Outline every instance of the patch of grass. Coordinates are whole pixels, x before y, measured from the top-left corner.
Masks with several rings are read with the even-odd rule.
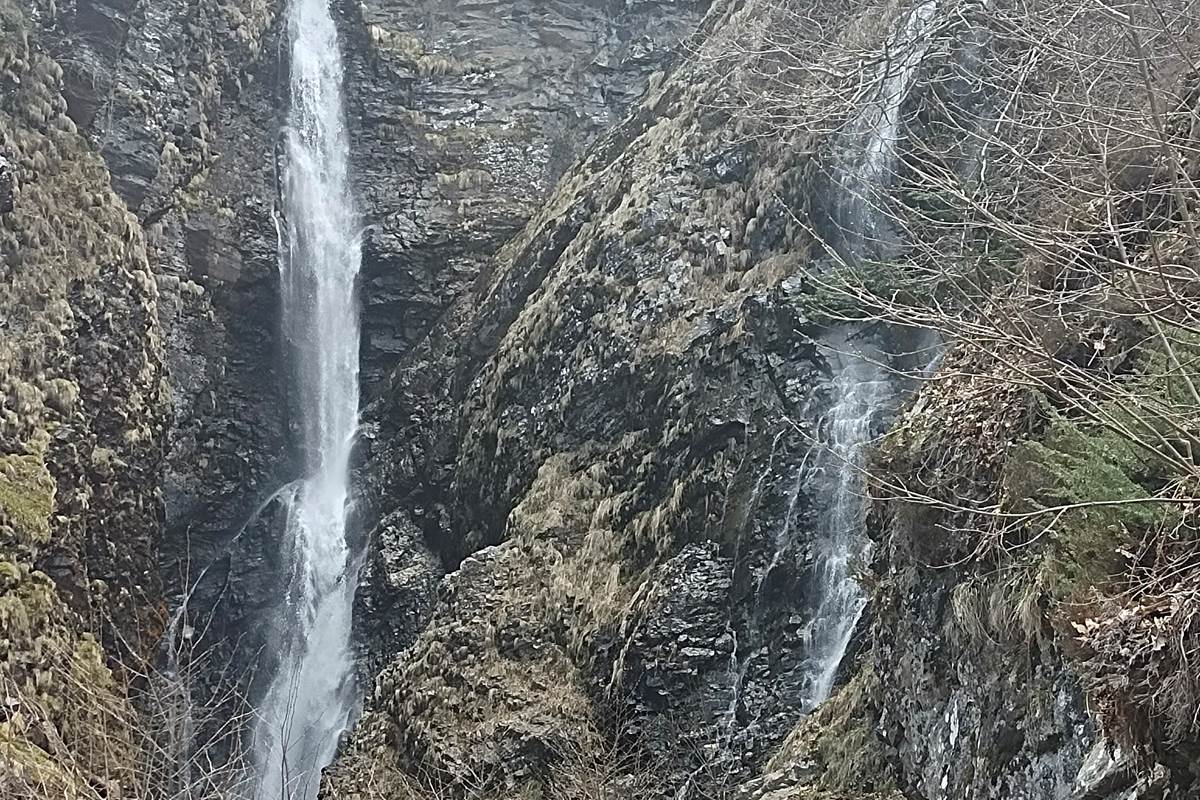
[[[10,455],[0,457],[0,517],[15,529],[18,539],[34,544],[42,544],[48,541],[50,536],[49,518],[54,506],[55,485],[41,458],[33,455]]]

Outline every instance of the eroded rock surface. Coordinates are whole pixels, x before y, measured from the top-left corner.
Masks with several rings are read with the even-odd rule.
[[[369,791],[364,776],[429,772],[466,785],[530,787],[548,779],[547,766],[602,741],[642,742],[660,758],[658,791],[709,790],[747,775],[801,716],[803,571],[813,487],[797,493],[798,471],[828,398],[827,365],[803,330],[808,323],[785,282],[806,251],[806,233],[789,222],[789,208],[802,208],[805,162],[801,147],[739,138],[725,113],[702,102],[713,78],[696,58],[658,86],[560,182],[543,210],[501,251],[477,287],[401,365],[373,407],[364,479],[372,502],[406,513],[450,564],[465,558],[417,643],[383,671],[345,759],[330,784],[331,796]],[[569,713],[560,726],[544,720]]]
[[[15,171],[10,163],[4,156],[0,155],[0,213],[10,213],[15,207],[16,178]]]
[[[12,798],[71,797],[91,786],[133,779],[137,719],[128,698],[129,673],[116,668],[119,662],[134,671],[150,663],[165,614],[156,559],[163,514],[161,487],[169,409],[156,288],[139,224],[111,188],[105,166],[71,119],[61,88],[62,70],[49,54],[37,22],[48,9],[0,2],[0,149],[5,155],[0,183],[21,189],[2,198],[8,206],[0,217],[0,641],[0,678],[6,699],[0,725],[0,794]]]
[[[548,5],[520,0],[501,0],[455,5],[417,0],[373,0],[347,7],[348,107],[354,136],[352,154],[364,217],[363,367],[365,383],[374,384],[425,335],[456,298],[464,295],[490,256],[534,215],[563,171],[639,97],[654,74],[668,65],[678,43],[691,32],[705,7],[702,0],[616,4],[561,3]]]

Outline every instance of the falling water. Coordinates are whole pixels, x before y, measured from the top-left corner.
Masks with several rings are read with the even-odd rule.
[[[826,416],[827,437],[818,457],[819,535],[815,545],[812,579],[812,616],[808,625],[809,689],[802,705],[810,711],[828,697],[843,657],[867,601],[852,572],[866,554],[864,480],[865,457],[875,427],[892,408],[900,385],[885,367],[885,355],[850,328],[831,331],[822,350],[832,370],[832,404]],[[882,202],[895,174],[902,126],[901,112],[929,46],[929,33],[937,14],[937,0],[924,0],[910,12],[891,42],[878,79],[878,91],[846,128],[854,154],[838,168],[839,212],[844,260],[857,261],[870,258],[885,260],[894,255],[895,243]]]
[[[832,387],[833,403],[825,418],[826,437],[817,459],[816,484],[822,499],[812,575],[813,613],[808,628],[808,657],[812,665],[809,689],[803,705],[808,711],[820,704],[831,692],[838,667],[867,601],[853,574],[854,567],[866,556],[868,540],[864,534],[866,507],[864,499],[866,456],[876,426],[894,402],[897,386],[881,362],[883,355],[872,346],[851,336],[848,330],[838,330],[827,336],[824,354],[833,369]]]
[[[284,193],[287,245],[281,259],[284,328],[294,354],[295,387],[306,477],[287,508],[285,554],[291,574],[287,597],[277,623],[280,630],[280,662],[262,703],[255,736],[260,800],[305,800],[316,796],[321,769],[332,760],[340,734],[347,726],[356,698],[349,635],[356,568],[346,538],[349,454],[357,423],[359,330],[355,282],[361,259],[357,219],[347,178],[349,150],[342,104],[343,73],[336,28],[326,0],[291,0],[289,21],[291,41],[291,107],[286,141],[287,165]]]
[[[850,121],[846,130],[852,145],[849,156],[837,169],[838,199],[838,224],[843,242],[843,257],[849,259],[885,256],[880,250],[890,245],[892,238],[882,206],[884,194],[896,172],[902,122],[901,114],[929,45],[929,33],[937,11],[937,0],[925,0],[912,10],[890,44],[879,75],[877,92]]]

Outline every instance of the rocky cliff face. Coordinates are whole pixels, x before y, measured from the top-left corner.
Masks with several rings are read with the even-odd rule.
[[[342,21],[347,36],[349,113],[353,136],[352,154],[365,215],[363,281],[363,379],[370,395],[382,391],[376,384],[428,335],[456,300],[467,294],[495,252],[522,228],[549,194],[554,182],[591,141],[623,114],[658,72],[669,64],[679,41],[690,32],[703,9],[700,4],[646,3],[624,6],[565,5],[552,8],[503,1],[464,9],[417,3],[366,3],[347,9]],[[412,520],[413,510],[379,502],[367,512],[368,526],[386,516],[375,537],[393,543],[387,548],[371,548],[367,573],[380,576],[359,596],[365,637],[384,643],[368,646],[369,660],[377,662],[413,636],[424,618],[429,591],[408,592],[440,576],[443,568]]]
[[[996,99],[971,3],[954,4],[926,30],[934,7],[810,8],[786,55],[754,45],[795,20],[784,3],[534,3],[516,0],[455,4],[369,0],[336,4],[345,47],[355,180],[364,215],[362,378],[369,396],[358,453],[356,527],[368,546],[356,617],[367,697],[323,790],[327,797],[738,797],[747,800],[902,798],[1182,799],[1196,792],[1194,726],[1164,727],[1163,715],[1096,659],[1098,630],[1122,647],[1122,626],[1159,626],[1165,605],[1074,611],[1058,581],[1078,588],[1085,555],[1039,535],[990,549],[986,502],[1039,497],[1013,474],[1052,427],[1038,397],[1011,380],[1020,358],[953,346],[936,377],[914,392],[927,338],[909,328],[871,323],[828,297],[840,260],[869,237],[873,257],[897,247],[898,232],[865,219],[870,178],[889,157],[902,179],[895,192],[924,212],[914,236],[946,209],[912,189],[915,174],[986,162],[946,120]],[[146,665],[185,589],[189,612],[166,641],[224,667],[201,674],[195,697],[210,700],[226,681],[251,692],[260,618],[275,602],[280,580],[272,493],[296,477],[277,313],[277,136],[286,104],[280,2],[89,0],[26,7],[0,0],[0,624],[1,628],[0,789],[14,797],[135,796],[146,784],[126,665]],[[840,413],[868,440],[877,483],[855,572],[868,597],[827,700],[814,711],[814,625],[828,573],[824,539],[838,467],[825,455]],[[901,89],[833,119],[790,58],[810,58],[816,82],[863,74],[922,29],[921,58],[884,83]],[[872,353],[878,396],[866,410],[844,410],[846,360],[837,349]],[[1153,642],[1134,659],[1138,678],[1161,676],[1187,698],[1187,669],[1169,672]],[[910,145],[899,121],[928,139],[951,138],[935,155]],[[919,486],[928,502],[914,503],[895,487]],[[835,42],[859,55],[856,63],[837,61]]]
[[[70,102],[109,165],[117,190],[142,219],[172,302],[163,305],[175,413],[167,481],[168,527],[165,555],[171,582],[181,589],[202,565],[213,564],[194,598],[195,610],[204,617],[221,597],[219,639],[245,634],[278,594],[270,577],[277,550],[270,509],[253,513],[275,490],[297,476],[288,454],[291,440],[277,320],[276,139],[286,101],[278,3],[122,5],[97,16],[79,11],[69,22],[96,51],[81,62],[89,74],[66,85],[81,95]],[[389,369],[473,279],[487,256],[522,226],[552,181],[586,142],[632,101],[673,43],[690,25],[696,11],[651,4],[619,12],[573,9],[554,25],[520,7],[498,6],[476,14],[474,29],[455,16],[405,4],[380,6],[346,4],[341,16],[351,74],[349,112],[366,231],[363,377],[369,383]],[[530,45],[539,30],[554,40]],[[173,52],[169,68],[155,56]],[[494,17],[512,20],[497,29]]]
[[[4,202],[0,209],[0,504],[0,679],[6,699],[0,722],[0,791],[11,797],[68,797],[92,785],[137,781],[132,747],[135,716],[125,691],[132,672],[115,671],[104,650],[131,668],[144,663],[162,629],[164,614],[155,554],[164,511],[161,490],[168,402],[158,309],[159,295],[139,225],[109,185],[107,170],[69,115],[61,83],[64,73],[45,48],[46,6],[25,7],[0,2],[0,149],[4,154]]]
[[[562,4],[552,6],[508,0],[456,6],[433,3],[374,1],[347,7],[343,30],[347,32],[349,111],[355,136],[353,154],[366,218],[362,363],[365,383],[373,384],[425,335],[456,298],[463,295],[489,257],[533,216],[557,178],[598,134],[613,124],[642,92],[653,73],[666,67],[678,41],[690,33],[702,9],[702,3]]]
[[[438,577],[435,564],[399,570],[422,538],[450,569],[425,616],[410,617],[379,640],[395,656],[376,681],[354,736],[326,783],[329,797],[408,797],[442,789],[496,796],[995,797],[1187,797],[1191,773],[1136,761],[1106,737],[1124,734],[1088,715],[1075,641],[1050,629],[1053,600],[1021,577],[944,541],[945,531],[971,530],[962,519],[915,511],[904,498],[879,500],[871,516],[870,606],[855,634],[833,698],[805,719],[818,526],[827,485],[812,464],[832,406],[835,365],[817,346],[831,334],[823,299],[832,255],[816,237],[845,246],[852,237],[829,229],[854,217],[862,199],[832,197],[869,173],[842,139],[813,123],[773,125],[768,115],[747,119],[738,82],[765,76],[738,45],[777,16],[771,7],[717,5],[700,24],[694,49],[562,178],[541,212],[491,260],[473,289],[405,356],[369,410],[362,481],[381,562],[362,590],[371,608],[417,608]],[[927,387],[879,455],[886,480],[940,482],[949,490],[993,491],[1012,443],[1038,430],[1026,392],[1000,392],[999,366],[952,359],[943,378]],[[893,32],[920,29],[909,9],[825,21],[853,43],[896,41]],[[978,64],[979,33],[947,30],[927,51],[936,63]],[[921,343],[900,330],[865,324],[850,335],[885,352],[909,353]],[[945,80],[947,95],[962,108],[986,106],[988,91]],[[846,126],[851,135],[878,130],[901,113],[898,104]],[[938,113],[916,94],[904,108],[916,125],[938,126]]]
[[[161,297],[158,311],[172,410],[165,470],[160,484],[166,505],[166,527],[159,554],[159,569],[174,604],[201,579],[189,598],[189,626],[210,633],[204,642],[177,642],[187,656],[216,646],[215,660],[232,662],[228,671],[243,686],[249,673],[249,653],[261,644],[253,634],[258,613],[270,605],[275,587],[271,531],[266,524],[243,528],[265,496],[291,478],[280,353],[277,320],[274,142],[280,105],[271,43],[278,39],[277,3],[152,3],[88,1],[58,9],[52,41],[60,53],[77,42],[79,57],[62,56],[68,112],[104,160],[113,188],[138,220]]]
[[[580,770],[618,792],[622,770],[571,762],[615,742],[652,764],[656,792],[728,793],[752,775],[803,714],[812,665],[805,660],[816,575],[814,532],[826,484],[808,467],[832,401],[832,364],[816,347],[822,328],[807,318],[802,273],[813,257],[813,237],[798,221],[810,209],[817,172],[806,137],[773,141],[749,136],[720,101],[723,76],[710,67],[749,11],[720,7],[704,20],[708,45],[659,85],[559,183],[545,210],[501,251],[472,294],[405,360],[371,413],[377,424],[364,473],[386,520],[379,537],[417,528],[456,570],[442,585],[426,630],[379,678],[352,747],[331,782],[331,794],[366,792],[376,778],[394,792],[408,774],[431,774],[462,786],[560,790]],[[854,776],[867,789],[896,786],[891,771]]]
[[[132,338],[157,352],[165,388],[156,408],[158,449],[153,475],[120,461],[140,488],[165,500],[165,533],[159,537],[162,511],[130,530],[147,540],[135,559],[147,573],[151,598],[163,580],[175,602],[188,589],[190,627],[208,632],[205,642],[180,644],[194,655],[212,647],[242,685],[256,646],[255,621],[274,600],[276,543],[270,506],[254,512],[273,491],[295,476],[290,449],[276,310],[276,133],[286,101],[281,92],[279,4],[267,2],[140,3],[135,0],[82,0],[7,14],[5,36],[45,61],[43,83],[79,137],[79,152],[100,155],[96,185],[112,185],[114,207],[130,209],[112,233],[142,248],[157,289],[152,326]],[[353,76],[351,115],[367,229],[365,380],[382,375],[468,284],[489,254],[524,224],[554,180],[585,144],[625,110],[696,18],[699,8],[650,4],[618,9],[565,8],[545,17],[538,9],[500,5],[473,15],[473,29],[433,7],[346,5],[341,14]],[[24,220],[14,200],[43,168],[15,144],[4,146],[0,177],[5,213]],[[413,559],[391,560],[392,569],[438,572],[441,564],[418,541]],[[138,579],[124,575],[112,582],[127,607],[137,606]],[[59,583],[75,592],[88,582],[76,569]],[[144,647],[151,648],[165,621],[159,608]],[[398,623],[382,612],[374,617],[388,630]],[[423,615],[400,605],[396,617]],[[98,554],[91,574],[103,572]],[[22,54],[11,60],[26,69]]]

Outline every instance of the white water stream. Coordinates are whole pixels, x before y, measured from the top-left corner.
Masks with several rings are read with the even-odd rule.
[[[817,456],[814,486],[818,491],[818,537],[814,544],[812,616],[807,626],[808,658],[812,666],[803,709],[809,712],[829,696],[839,667],[867,600],[852,572],[866,558],[869,541],[865,534],[866,459],[877,422],[893,407],[898,388],[895,379],[882,363],[885,356],[868,343],[854,338],[848,329],[828,334],[823,352],[834,371],[831,388],[834,401],[825,418],[826,437]]]
[[[809,673],[803,708],[810,712],[830,695],[839,668],[867,600],[853,573],[855,565],[864,560],[870,543],[865,533],[865,465],[874,425],[894,407],[900,384],[887,368],[887,357],[865,337],[855,337],[850,328],[834,330],[825,337],[822,351],[832,369],[832,403],[825,417],[827,436],[818,454],[815,488],[820,513],[812,574],[812,616],[807,626]],[[895,176],[902,125],[901,113],[929,47],[929,34],[938,10],[937,0],[925,0],[913,8],[893,38],[879,76],[877,92],[848,125],[847,133],[856,145],[838,171],[844,258],[852,261],[870,258],[886,260],[895,249],[882,201]]]
[[[875,93],[849,122],[846,131],[854,145],[846,161],[838,167],[836,177],[839,193],[839,224],[845,245],[843,256],[849,260],[886,256],[885,250],[892,244],[887,215],[883,207],[884,195],[896,174],[899,143],[902,131],[902,109],[916,79],[918,69],[928,52],[930,31],[938,10],[938,0],[924,0],[909,13],[903,25],[892,38],[879,74]]]
[[[358,420],[359,322],[355,285],[361,259],[357,216],[348,181],[349,150],[342,99],[343,70],[335,24],[327,0],[290,0],[289,23],[291,42],[291,103],[286,142],[287,164],[283,196],[288,246],[281,256],[282,313],[286,337],[291,346],[305,477],[287,505],[285,555],[290,574],[289,590],[277,621],[280,663],[260,704],[254,740],[259,784],[256,793],[258,800],[308,800],[316,796],[321,771],[333,758],[341,732],[346,728],[356,701],[350,633],[356,567],[346,539],[350,451]]]

